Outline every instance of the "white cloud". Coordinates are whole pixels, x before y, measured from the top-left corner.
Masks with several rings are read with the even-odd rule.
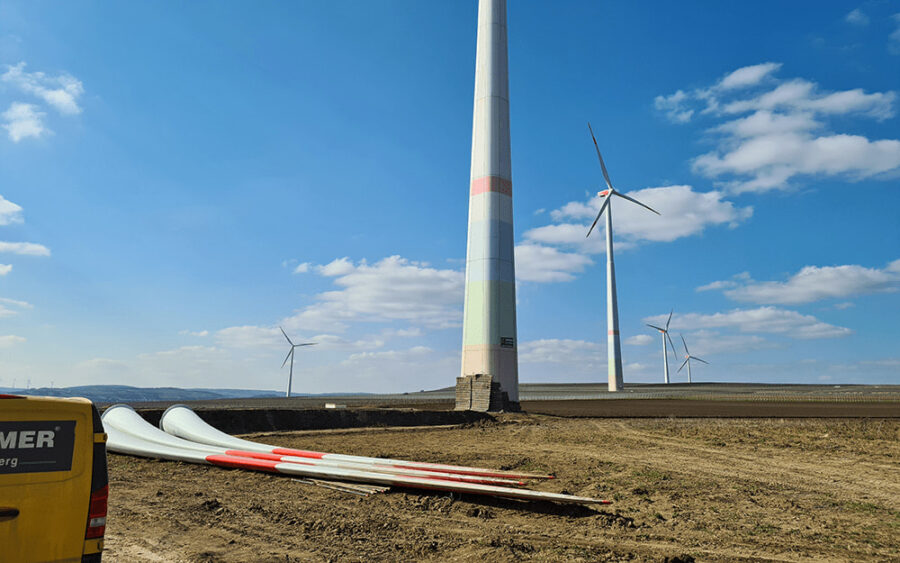
[[[648,335],[644,334],[640,334],[628,338],[624,340],[625,345],[642,346],[647,345],[652,343],[655,339]]]
[[[732,90],[757,85],[764,79],[781,68],[782,63],[775,63],[769,62],[760,64],[743,67],[736,70],[728,74],[717,83],[716,89],[723,90]]]
[[[0,349],[10,348],[23,343],[26,342],[26,338],[15,335],[5,335],[0,337]]]
[[[370,265],[364,260],[356,264],[347,258],[342,258],[315,269],[320,275],[335,278],[333,282],[339,289],[316,294],[316,302],[283,321],[286,329],[307,331],[316,330],[339,332],[346,330],[348,322],[383,322],[404,321],[410,324],[432,328],[444,328],[457,326],[461,323],[464,282],[464,274],[459,271],[433,268],[424,263],[411,261],[399,256],[390,256]]]
[[[541,363],[574,364],[595,363],[601,360],[605,361],[605,343],[592,342],[583,340],[561,339],[542,339],[531,341],[521,342],[518,351],[518,358],[520,363]]]
[[[0,318],[15,316],[23,309],[32,309],[33,307],[30,303],[23,301],[6,298],[0,298]]]
[[[672,319],[671,330],[685,330],[719,328],[729,328],[745,333],[764,333],[779,334],[798,339],[810,339],[829,338],[846,336],[852,333],[850,329],[829,324],[822,321],[811,315],[804,315],[799,312],[768,306],[755,309],[735,309],[724,313],[704,314],[697,313],[675,314]],[[659,315],[643,319],[647,324],[657,324],[665,322],[667,315]]]
[[[702,359],[719,354],[736,354],[756,350],[776,347],[776,344],[758,335],[752,334],[724,334],[716,331],[706,330],[698,330],[684,336],[692,355]],[[679,336],[675,340],[679,356],[683,362],[683,345]]]
[[[516,279],[520,281],[547,282],[553,282],[570,281],[574,279],[574,273],[581,273],[586,266],[593,264],[592,260],[587,256],[581,254],[562,252],[554,248],[537,244],[528,243],[515,246],[516,272]]]
[[[196,331],[183,330],[178,332],[180,335],[184,335],[198,337],[205,337],[210,333],[206,330]]]
[[[845,21],[851,24],[863,27],[868,25],[870,21],[869,17],[858,8],[848,13],[845,17]]]
[[[310,266],[312,265],[308,262],[304,262],[304,263],[299,264],[294,268],[293,273],[297,274],[302,273],[306,273],[310,271]]]
[[[0,194],[0,226],[23,222],[22,215],[22,207],[6,199]]]
[[[25,72],[25,62],[12,66],[7,66],[7,71],[0,76],[0,80],[13,86],[26,93],[31,94],[39,98],[62,114],[80,114],[81,110],[76,100],[85,92],[81,81],[68,74],[61,74],[55,77],[48,76],[42,72]]]
[[[13,102],[3,114],[0,114],[4,121],[3,127],[7,130],[9,138],[14,142],[18,142],[23,139],[30,137],[38,138],[50,131],[43,124],[44,113],[38,110],[36,105],[17,102]]]
[[[872,140],[863,136],[829,131],[825,120],[833,116],[853,116],[884,120],[895,116],[896,92],[868,92],[858,88],[832,92],[824,91],[814,82],[799,78],[784,80],[772,76],[782,65],[775,63],[766,63],[738,69],[710,87],[678,95],[676,111],[684,113],[695,107],[702,108],[702,114],[725,120],[709,130],[716,135],[716,149],[693,159],[694,171],[709,177],[720,179],[735,193],[789,188],[791,180],[799,176],[843,176],[853,181],[880,176],[900,169],[900,141],[893,139]]]
[[[735,280],[714,282],[697,290],[722,289],[725,295],[734,300],[759,304],[797,304],[808,303],[825,299],[844,298],[855,295],[897,291],[900,286],[900,260],[895,260],[883,269],[867,268],[857,265],[825,266],[827,267],[806,266],[784,282],[768,281],[759,282],[748,278],[743,279],[739,282]]]
[[[12,269],[12,265],[4,264],[0,264],[0,276],[4,276],[8,274]]]
[[[888,43],[888,48],[889,52],[896,55],[900,55],[900,12],[891,16],[897,27],[889,36]]]
[[[50,256],[50,250],[46,247],[40,244],[19,242],[6,242],[0,241],[0,253],[9,253],[21,255],[40,256]]]
[[[267,328],[255,326],[236,326],[219,330],[216,334],[217,341],[221,347],[228,348],[248,348],[252,349],[269,348],[280,348],[289,346],[281,332],[277,327]]]
[[[689,96],[683,90],[678,90],[670,96],[657,96],[654,101],[656,109],[664,112],[669,120],[676,123],[684,123],[690,120],[695,110],[683,107]]]
[[[738,208],[731,202],[722,199],[724,195],[719,191],[696,192],[688,185],[669,186],[646,188],[629,192],[627,195],[640,201],[658,211],[660,215],[654,214],[641,207],[617,198],[610,204],[614,206],[614,235],[630,242],[641,241],[669,242],[684,237],[699,234],[709,226],[726,225],[733,228],[753,215],[753,207]],[[525,239],[551,244],[581,244],[603,201],[603,197],[595,196],[584,202],[570,202],[550,214],[556,220],[585,220],[580,224],[565,223],[529,230],[524,235]]]

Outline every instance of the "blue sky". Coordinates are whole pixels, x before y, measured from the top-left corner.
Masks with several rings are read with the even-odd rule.
[[[277,327],[318,346],[299,350],[294,392],[418,390],[452,385],[459,368],[477,3],[398,0],[271,3],[0,2],[0,386],[105,383],[282,389],[287,371],[279,368],[287,349]],[[900,310],[900,98],[900,2],[696,3],[512,2],[509,7],[511,117],[521,381],[606,381],[603,230],[584,240],[602,180],[585,123],[591,120],[615,186],[661,211],[661,218],[617,199],[613,206],[625,382],[662,381],[660,336],[645,327],[675,310],[672,335],[684,334],[692,353],[711,362],[694,370],[695,381],[900,383],[897,314]]]

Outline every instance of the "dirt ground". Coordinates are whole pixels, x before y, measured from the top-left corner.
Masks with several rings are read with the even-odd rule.
[[[356,429],[255,434],[261,441],[305,449],[556,473],[557,479],[536,484],[536,489],[609,498],[613,505],[584,508],[397,490],[364,498],[296,482],[287,477],[109,454],[110,504],[106,537],[106,561],[670,561],[900,561],[900,419],[575,419],[529,414],[508,414],[491,421],[453,427]]]

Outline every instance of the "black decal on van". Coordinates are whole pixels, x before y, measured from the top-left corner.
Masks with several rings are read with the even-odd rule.
[[[68,420],[66,421],[40,421],[0,422],[0,474],[49,472],[54,471],[69,471],[72,466],[76,421]]]

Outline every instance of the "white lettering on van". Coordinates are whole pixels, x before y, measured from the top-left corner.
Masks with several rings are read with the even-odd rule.
[[[18,463],[18,458],[0,458],[0,467],[7,466],[11,468],[16,468]]]
[[[29,449],[34,448],[34,443],[35,431],[31,430],[21,431],[19,434],[18,449]]]
[[[47,430],[38,431],[37,441],[36,448],[49,447],[54,447],[54,440],[55,432]]]
[[[14,449],[19,448],[23,449],[46,448],[53,448],[55,439],[55,431],[51,430],[42,430],[38,431],[32,430],[26,430],[24,431],[18,431],[0,432],[0,449]]]

